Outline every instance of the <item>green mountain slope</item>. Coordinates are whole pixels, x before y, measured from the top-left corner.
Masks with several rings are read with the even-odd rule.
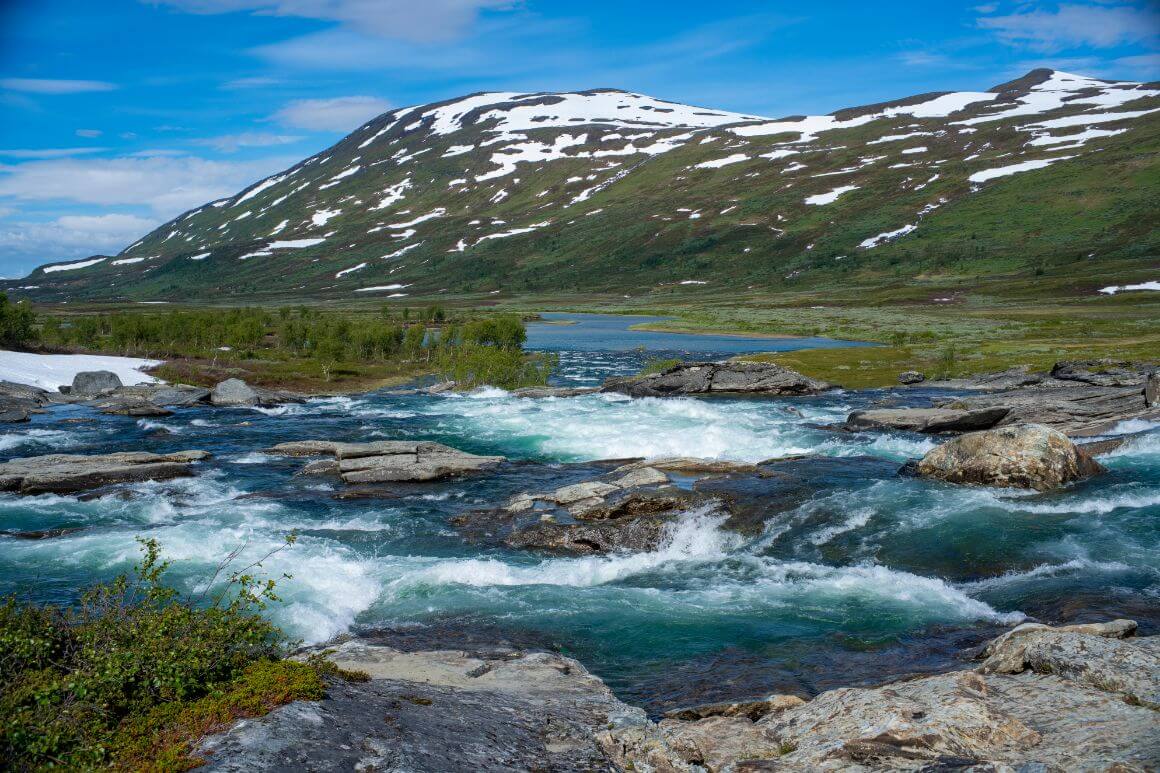
[[[42,267],[9,288],[39,300],[218,300],[403,297],[449,293],[596,291],[635,294],[673,283],[778,290],[921,276],[986,276],[1030,269],[1073,279],[1077,292],[1129,280],[1155,269],[1160,248],[1160,86],[1099,80],[1039,69],[990,91],[929,94],[830,114],[772,120],[679,105],[616,90],[558,94],[487,94],[386,113],[325,151],[228,199],[213,202],[176,218],[117,255]]]

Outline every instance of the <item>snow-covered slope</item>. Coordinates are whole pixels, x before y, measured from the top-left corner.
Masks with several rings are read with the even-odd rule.
[[[616,90],[554,94],[487,93],[389,112],[367,123],[333,147],[237,194],[186,213],[114,256],[44,267],[16,285],[36,297],[170,298],[271,295],[359,297],[377,293],[400,297],[454,291],[628,287],[655,284],[692,267],[735,283],[805,277],[839,260],[856,261],[923,238],[955,208],[1002,199],[995,187],[1014,177],[1030,187],[1065,168],[1073,179],[1085,175],[1096,154],[1130,167],[1154,163],[1160,86],[1106,81],[1041,69],[988,91],[935,93],[825,115],[773,119],[683,105]],[[1112,194],[1138,199],[1149,174]],[[1120,244],[1126,239],[1115,224],[1100,237]],[[1092,246],[1068,243],[1054,248],[1072,252]]]

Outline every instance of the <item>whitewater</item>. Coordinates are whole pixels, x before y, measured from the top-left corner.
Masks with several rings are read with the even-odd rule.
[[[268,553],[294,531],[299,541],[264,564],[284,600],[268,612],[292,637],[317,643],[347,632],[383,633],[431,645],[499,639],[560,650],[581,660],[623,697],[654,707],[777,691],[811,692],[892,673],[950,668],[963,649],[1019,621],[1133,618],[1147,631],[1160,621],[1160,426],[1124,427],[1133,437],[1105,461],[1108,474],[1048,495],[942,484],[897,475],[900,464],[933,448],[936,439],[904,433],[844,433],[824,428],[893,394],[882,389],[786,399],[631,399],[614,394],[528,400],[488,387],[465,395],[384,391],[267,409],[187,408],[160,419],[99,416],[82,406],[60,406],[26,424],[0,429],[0,459],[56,452],[207,449],[215,459],[197,478],[138,484],[102,497],[0,495],[0,591],[67,604],[89,583],[126,571],[138,557],[137,536],[154,537],[174,564],[170,579],[184,592],[198,594],[224,554],[241,547],[243,559]],[[607,472],[600,460],[684,456],[751,462],[802,456],[778,469],[798,486],[755,536],[724,530],[725,511],[710,502],[678,517],[656,551],[580,557],[542,555],[472,541],[451,522],[456,515],[500,505],[519,492],[546,490]],[[275,443],[310,438],[345,440],[430,438],[471,452],[504,455],[515,462],[488,476],[444,482],[393,486],[387,496],[340,498],[344,485],[330,478],[295,475],[304,462],[261,453]],[[560,383],[583,384],[634,370],[656,352],[601,347],[562,327],[533,334],[532,345],[563,348]],[[695,356],[727,356],[738,342],[704,337]],[[660,338],[653,347],[689,357],[689,337]],[[60,537],[23,540],[18,533],[60,529]]]

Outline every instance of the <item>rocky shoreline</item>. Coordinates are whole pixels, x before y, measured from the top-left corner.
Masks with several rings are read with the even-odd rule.
[[[341,668],[362,671],[371,678],[361,683],[335,682],[322,702],[291,704],[206,739],[199,749],[210,771],[305,770],[565,771],[622,770],[669,772],[717,771],[920,770],[1148,771],[1160,762],[1160,739],[1155,732],[1160,701],[1160,637],[1135,637],[1135,622],[1119,620],[1054,628],[1034,623],[1022,624],[990,642],[977,653],[977,667],[907,678],[875,687],[833,689],[813,697],[781,695],[675,710],[655,719],[617,699],[604,683],[572,658],[500,645],[473,650],[401,650],[380,639],[350,639],[320,651]]]

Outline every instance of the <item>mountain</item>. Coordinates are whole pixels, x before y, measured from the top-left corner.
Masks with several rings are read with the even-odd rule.
[[[304,297],[338,299],[468,293],[588,291],[645,292],[667,283],[781,289],[932,275],[979,276],[1031,271],[1072,276],[1082,287],[1156,268],[1159,243],[1156,226],[1160,185],[1160,85],[1106,81],[1056,71],[1038,70],[987,91],[930,93],[823,115],[770,119],[661,101],[644,95],[605,89],[572,93],[487,93],[385,113],[315,156],[238,193],[183,214],[117,254],[40,267],[9,289],[42,300],[237,300]],[[1115,277],[1098,276],[1101,267],[1115,267]]]

